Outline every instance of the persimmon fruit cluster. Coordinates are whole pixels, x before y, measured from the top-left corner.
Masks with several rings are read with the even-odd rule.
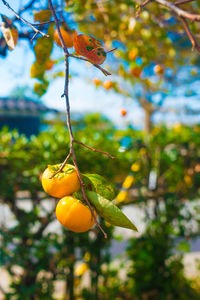
[[[77,172],[73,165],[67,164],[62,171],[57,174],[53,177],[52,176],[60,167],[59,163],[58,165],[52,165],[48,166],[42,175],[42,185],[45,192],[50,195],[56,198],[61,198],[58,203],[56,207],[56,216],[59,222],[66,228],[72,231],[77,232],[83,232],[87,231],[94,225],[95,221],[90,210],[88,206],[84,205],[81,201],[71,195],[76,192],[80,189],[80,183]]]

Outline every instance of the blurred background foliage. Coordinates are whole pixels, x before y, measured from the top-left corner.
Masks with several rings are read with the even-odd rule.
[[[108,120],[97,114],[86,116],[78,121],[74,121],[73,125],[76,138],[100,149],[103,143],[105,151],[109,151],[118,158],[113,160],[77,146],[76,150],[81,171],[95,173],[105,176],[109,182],[114,182],[117,196],[115,200],[121,207],[140,207],[144,212],[145,231],[137,236],[133,233],[126,246],[126,254],[117,257],[112,254],[112,246],[114,239],[118,243],[123,242],[123,236],[119,236],[113,227],[101,220],[102,225],[110,237],[106,240],[96,227],[84,234],[75,234],[61,227],[55,219],[54,211],[57,200],[46,195],[42,190],[40,179],[41,174],[47,165],[63,161],[68,150],[66,148],[68,136],[66,129],[63,125],[50,125],[48,130],[28,139],[14,131],[10,132],[5,127],[1,132],[0,167],[1,179],[0,183],[2,212],[1,225],[1,263],[11,276],[10,288],[4,299],[23,299],[50,299],[56,299],[55,282],[61,280],[64,284],[63,299],[196,299],[200,299],[200,293],[196,279],[190,280],[185,277],[182,261],[183,254],[189,250],[191,241],[198,236],[200,223],[198,202],[200,190],[200,167],[199,154],[200,126],[191,127],[178,124],[171,128],[160,126],[154,127],[150,136],[133,129],[119,130]],[[125,188],[123,184],[128,174],[135,179]],[[153,169],[156,175],[156,182],[153,187],[149,176]],[[9,208],[11,215],[7,220],[3,216],[3,211]],[[118,197],[122,191],[126,191],[125,197]]]

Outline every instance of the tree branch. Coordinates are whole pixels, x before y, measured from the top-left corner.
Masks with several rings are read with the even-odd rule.
[[[64,92],[62,96],[63,97],[65,97],[66,103],[67,119],[67,123],[69,131],[70,137],[70,151],[68,155],[58,171],[58,173],[63,169],[67,162],[70,156],[71,157],[72,155],[73,162],[80,182],[81,190],[83,197],[83,199],[89,207],[96,224],[102,232],[103,233],[105,238],[107,238],[107,235],[102,228],[98,222],[92,206],[91,206],[90,202],[87,197],[84,189],[84,185],[81,174],[78,167],[76,159],[76,155],[74,149],[74,143],[75,141],[71,125],[70,113],[69,92],[69,59],[70,55],[64,41],[61,33],[58,19],[52,3],[52,0],[48,0],[49,6],[52,12],[55,22],[56,26],[65,56],[65,81]],[[55,176],[55,173],[52,175]]]
[[[20,20],[25,24],[30,27],[36,32],[34,33],[40,34],[44,37],[48,37],[50,36],[46,34],[41,31],[34,26],[34,25],[27,21],[23,18],[18,15],[10,6],[5,0],[2,0],[3,4],[10,10],[11,10],[16,17],[16,18]]]
[[[167,7],[170,10],[174,12],[177,16],[182,17],[188,19],[192,21],[196,21],[200,22],[200,15],[196,14],[193,14],[189,12],[183,10],[179,8],[175,5],[173,3],[169,2],[166,0],[153,0],[163,6]]]
[[[86,58],[79,56],[71,54],[68,55],[71,57],[76,58],[90,63],[94,66],[102,71],[105,76],[111,75],[112,74],[98,65],[93,63],[89,60]]]
[[[187,20],[185,18],[181,17],[180,19],[184,27],[186,33],[191,42],[192,46],[192,50],[194,50],[195,47],[199,53],[200,51],[200,47],[193,35],[189,27]]]
[[[93,151],[94,152],[102,153],[103,154],[111,158],[111,159],[115,159],[117,157],[112,156],[108,153],[97,149],[91,147],[77,140],[74,140],[74,142],[79,144],[86,148],[87,148]]]
[[[193,0],[179,0],[174,3],[176,6],[185,4],[195,1]]]
[[[136,13],[136,18],[138,18],[140,13],[141,13],[142,9],[149,3],[153,0],[146,0],[142,3],[144,4],[139,5],[138,8],[137,12]]]

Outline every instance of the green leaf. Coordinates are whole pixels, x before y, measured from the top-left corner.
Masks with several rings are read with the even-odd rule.
[[[185,241],[181,241],[176,247],[177,250],[181,252],[190,252],[190,245]]]
[[[113,225],[138,231],[134,224],[129,220],[119,208],[110,201],[104,198],[95,192],[89,191],[86,192],[88,198],[92,204],[95,208],[98,214],[108,222]]]
[[[94,191],[103,197],[110,200],[114,199],[115,195],[114,189],[113,188],[111,184],[109,184],[105,178],[97,174],[85,174],[83,175],[83,179],[86,189],[87,189],[91,191]]]

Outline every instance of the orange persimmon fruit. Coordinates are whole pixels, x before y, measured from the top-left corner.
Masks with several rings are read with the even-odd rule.
[[[113,82],[108,80],[103,82],[103,87],[107,90],[111,89],[113,86]]]
[[[130,74],[135,77],[139,78],[142,72],[142,69],[141,69],[137,67],[134,67],[130,69]]]
[[[93,82],[95,85],[95,86],[99,87],[97,86],[101,85],[101,80],[97,78],[95,78],[94,77]]]
[[[42,185],[45,192],[50,195],[54,197],[59,198],[69,195],[73,194],[73,193],[78,191],[80,187],[80,182],[76,171],[74,166],[69,164],[66,165],[62,171],[57,174],[52,178],[50,177],[60,168],[60,164],[56,164],[58,165],[49,165],[44,172],[42,176]]]
[[[154,70],[155,74],[159,75],[163,75],[164,73],[164,67],[163,66],[158,64],[159,65],[155,65],[154,68]]]
[[[124,109],[121,110],[121,115],[124,116],[126,116],[127,115],[127,111]]]
[[[60,27],[61,34],[65,43],[66,47],[69,48],[73,47],[73,31],[67,31],[65,28],[61,27]],[[57,29],[54,32],[54,39],[56,43],[58,46],[62,47],[62,46],[59,36]]]
[[[84,34],[80,34],[78,35],[76,31],[74,34],[74,47],[75,49],[77,54],[87,58],[89,60],[93,63],[95,64],[102,65],[106,58],[106,52],[104,51],[102,43],[96,39],[90,36]]]
[[[90,209],[79,200],[71,196],[66,196],[61,199],[58,203],[56,207],[56,217],[58,220],[63,226],[71,231],[76,232],[84,232],[89,230],[95,223],[94,217],[93,217],[91,212]],[[94,212],[96,216],[96,212],[94,211]]]
[[[49,60],[46,61],[44,65],[45,65],[45,69],[47,70],[51,70],[53,67],[55,63],[54,61],[49,59]]]

